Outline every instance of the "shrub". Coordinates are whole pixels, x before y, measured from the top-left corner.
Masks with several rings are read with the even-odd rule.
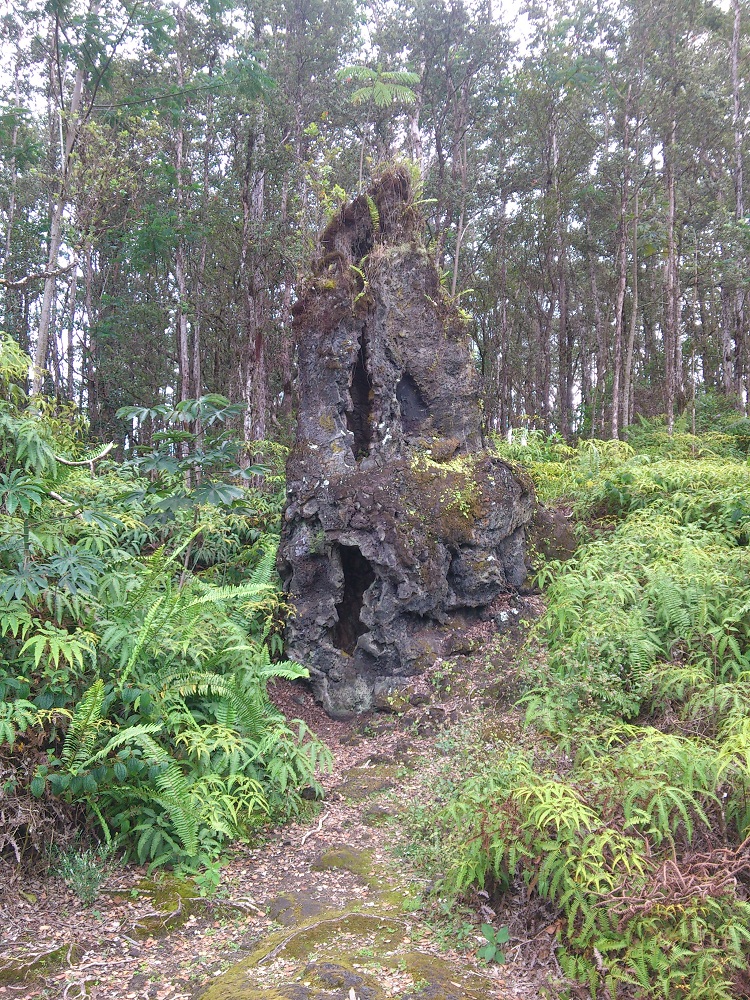
[[[476,774],[458,783],[434,819],[432,852],[436,868],[446,871],[443,890],[457,895],[492,882],[509,893],[521,877],[532,892],[558,908],[561,920],[557,957],[566,976],[586,983],[593,996],[731,998],[750,954],[750,906],[747,887],[747,839],[750,832],[750,561],[748,537],[750,470],[727,449],[719,460],[715,435],[681,459],[652,436],[648,445],[657,455],[615,451],[584,481],[580,446],[561,461],[552,454],[552,481],[580,484],[576,512],[589,523],[589,539],[572,560],[542,569],[548,607],[529,640],[538,654],[529,658],[525,722],[547,741],[533,740],[534,753],[501,747]],[[545,482],[544,455],[531,464],[536,481]]]
[[[303,667],[281,659],[277,628],[283,609],[273,571],[279,516],[278,485],[259,486],[266,468],[238,466],[241,448],[222,427],[235,408],[216,395],[135,414],[162,423],[147,448],[119,464],[104,458],[108,448],[87,449],[84,426],[73,410],[34,401],[34,411],[14,381],[30,362],[6,339],[0,351],[0,750],[12,771],[14,795],[26,794],[28,802],[62,804],[53,816],[83,816],[107,846],[114,843],[128,856],[151,865],[176,864],[195,869],[210,863],[227,840],[245,836],[269,818],[285,818],[302,808],[301,787],[316,784],[316,768],[327,763],[327,753],[301,721],[289,725],[268,699],[266,688],[269,679],[306,677]],[[21,825],[0,830],[0,843],[22,859],[28,839]],[[105,474],[94,475],[90,466],[101,459]],[[22,816],[20,807],[3,814]]]

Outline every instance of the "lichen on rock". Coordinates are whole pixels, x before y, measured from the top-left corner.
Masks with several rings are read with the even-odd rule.
[[[343,207],[322,235],[317,271],[294,308],[299,350],[300,405],[297,438],[287,468],[288,493],[278,567],[296,610],[287,630],[288,653],[310,668],[315,693],[332,716],[364,712],[422,668],[426,636],[458,614],[475,613],[507,589],[520,586],[525,578],[524,532],[533,510],[533,488],[482,445],[478,377],[462,313],[443,291],[435,264],[424,245],[407,170],[388,172],[369,192]]]

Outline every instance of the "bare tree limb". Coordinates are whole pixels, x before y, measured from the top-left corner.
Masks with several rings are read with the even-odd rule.
[[[39,280],[45,280],[63,275],[69,272],[78,264],[77,260],[65,267],[52,270],[47,270],[34,274],[28,275],[22,279],[14,280],[0,277],[0,286],[17,289],[22,288],[29,284]]]
[[[79,461],[72,461],[61,457],[57,455],[54,456],[56,461],[65,466],[72,467],[93,466],[93,463],[105,457],[115,446],[115,442],[111,442],[103,448],[103,450],[93,457]]]

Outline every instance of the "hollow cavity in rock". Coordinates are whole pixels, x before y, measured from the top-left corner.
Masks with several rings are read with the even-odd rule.
[[[405,434],[411,434],[418,433],[429,414],[429,409],[416,382],[409,373],[404,373],[396,387],[396,394],[400,409],[402,426]]]
[[[352,450],[356,459],[368,455],[372,438],[371,417],[371,387],[367,369],[367,348],[366,339],[363,333],[356,361],[353,369],[350,390],[352,409],[346,413],[347,426],[353,436]]]
[[[338,548],[344,580],[342,600],[336,606],[338,621],[332,630],[332,640],[335,647],[350,655],[354,652],[358,638],[367,631],[367,627],[361,619],[365,593],[377,577],[371,565],[356,546],[341,545]]]

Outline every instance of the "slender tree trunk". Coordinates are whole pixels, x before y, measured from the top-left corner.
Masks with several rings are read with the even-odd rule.
[[[100,418],[100,403],[99,380],[98,348],[96,335],[93,296],[93,250],[90,241],[85,247],[84,270],[84,306],[86,317],[84,332],[85,341],[82,347],[82,355],[84,359],[82,385],[85,385],[88,405],[89,420],[92,431],[96,434],[99,430]]]
[[[621,387],[623,356],[623,339],[624,305],[627,281],[627,222],[623,213],[620,222],[617,247],[617,259],[618,277],[615,310],[615,325],[613,341],[612,380],[612,399],[610,431],[611,437],[616,440],[619,436],[620,424]]]
[[[44,370],[48,353],[59,256],[62,243],[65,210],[67,205],[73,152],[91,108],[84,109],[84,88],[85,76],[83,64],[76,68],[68,110],[63,114],[62,105],[58,108],[60,140],[60,162],[55,193],[51,200],[50,221],[50,233],[47,258],[47,270],[39,319],[32,382],[32,394],[38,394],[41,390]],[[63,59],[61,55],[60,36],[64,29],[57,19],[51,35],[52,51],[50,61],[50,90],[60,94],[61,102],[64,85]],[[90,0],[86,16],[92,20],[98,15],[100,0]],[[98,80],[93,88],[95,94],[98,84]]]
[[[536,293],[533,297],[534,309],[533,315],[535,330],[535,338],[538,344],[537,353],[537,374],[535,386],[536,400],[533,411],[539,415],[541,422],[541,428],[546,434],[550,432],[551,380],[550,335],[554,305],[550,295],[547,311],[539,301],[539,297]]]
[[[495,360],[495,365],[499,369],[498,388],[499,410],[499,429],[502,434],[506,433],[510,424],[511,398],[509,351],[508,294],[506,234],[507,225],[506,216],[506,202],[504,197],[501,208],[501,228],[499,245],[500,265],[500,315],[499,319],[500,331],[500,350],[499,355]]]
[[[604,430],[605,408],[605,398],[604,389],[606,377],[606,363],[607,349],[606,340],[602,318],[596,266],[597,255],[593,243],[591,232],[591,215],[587,212],[586,225],[590,249],[588,256],[589,260],[589,277],[593,314],[594,330],[596,342],[596,380],[592,395],[591,418],[591,437],[596,438],[597,426]]]
[[[743,168],[743,123],[740,96],[739,54],[740,50],[741,12],[740,0],[733,0],[733,10],[734,14],[732,48],[731,55],[731,70],[733,97],[733,114],[735,165],[734,172],[735,204],[735,217],[740,220],[744,215]]]
[[[731,289],[726,285],[722,285],[721,290],[721,384],[723,393],[729,397],[736,391],[736,379],[734,348],[734,334],[731,295]]]
[[[617,249],[617,272],[618,276],[616,297],[614,343],[611,425],[611,438],[618,439],[620,430],[621,387],[623,354],[624,305],[627,283],[627,269],[628,227],[627,213],[629,193],[630,165],[630,134],[629,127],[631,110],[632,84],[629,82],[623,109],[623,174],[620,195],[620,202]]]
[[[420,176],[424,177],[424,151],[422,134],[420,126],[420,117],[422,102],[422,96],[421,91],[417,93],[416,98],[413,104],[409,106],[409,128],[410,154],[412,161],[418,165],[420,172]],[[423,75],[424,67],[423,65],[420,72],[420,77]]]
[[[296,275],[294,262],[290,260],[287,264],[283,287],[280,322],[280,344],[279,361],[281,377],[281,398],[279,408],[280,415],[287,422],[294,411],[294,393],[293,360],[295,346],[292,310],[292,290]],[[298,202],[300,206],[305,206],[307,198],[307,187],[306,172],[303,168],[303,142],[304,120],[302,99],[303,95],[302,85],[298,83],[295,93],[294,106],[294,152],[293,175],[290,170],[285,173],[282,187],[281,210],[281,219],[285,229],[288,224],[289,216],[289,200],[293,176],[296,177]]]
[[[214,102],[213,91],[209,90],[207,95],[206,120],[206,132],[204,141],[202,179],[201,210],[201,223],[202,233],[195,292],[195,307],[192,334],[191,373],[192,393],[197,399],[203,395],[202,348],[202,334],[205,292],[205,276],[207,257],[209,217],[208,207],[210,178],[210,167],[214,150]],[[203,443],[203,426],[199,415],[195,422],[196,445],[200,447]],[[209,78],[213,76],[213,56],[209,65]],[[201,476],[200,469],[196,469],[196,481],[200,482]]]
[[[57,192],[53,201],[45,283],[39,321],[32,382],[32,395],[41,392],[44,371],[47,361],[54,296],[56,291],[56,274],[63,233],[64,215],[68,197],[69,176],[73,151],[83,123],[81,117],[84,77],[83,68],[76,71],[72,93],[66,116],[67,125],[61,152],[60,170],[57,182]]]
[[[267,394],[266,384],[265,329],[268,315],[267,290],[260,257],[252,242],[264,219],[265,179],[262,167],[262,157],[265,147],[265,138],[261,121],[249,127],[246,145],[245,164],[241,196],[243,208],[243,229],[241,259],[241,269],[244,299],[245,356],[241,361],[240,372],[246,409],[244,416],[244,437],[246,442],[262,440],[266,435]]]
[[[72,401],[74,397],[74,374],[75,370],[74,345],[75,322],[77,298],[77,289],[78,269],[74,268],[70,274],[68,325],[66,359],[66,397]]]
[[[578,326],[581,347],[580,351],[581,369],[581,394],[582,412],[585,420],[587,415],[591,418],[593,413],[592,369],[591,362],[592,355],[590,339],[590,327],[580,316]]]
[[[293,341],[292,294],[293,274],[291,266],[287,266],[282,295],[279,363],[281,372],[281,397],[279,411],[283,417],[288,418],[293,411],[293,387],[292,364]],[[281,212],[282,224],[286,225],[288,219],[289,171],[284,176],[282,189]],[[296,167],[299,174],[303,174],[301,167],[301,154],[297,143]]]
[[[633,387],[633,365],[635,341],[638,326],[639,304],[638,259],[639,192],[639,188],[636,183],[634,194],[634,202],[632,226],[632,257],[631,284],[632,297],[631,310],[625,365],[622,399],[622,428],[629,427],[633,416],[630,404]],[[638,154],[638,143],[636,139],[636,163]]]
[[[51,339],[51,352],[53,370],[54,386],[54,396],[58,399],[62,396],[62,383],[60,357],[58,338],[56,336]],[[67,305],[67,298],[63,304],[64,312]]]
[[[456,237],[456,244],[451,289],[451,296],[455,298],[457,291],[460,252],[466,230],[471,223],[465,224],[467,185],[468,159],[466,138],[465,135],[463,143],[457,152],[459,163],[457,172],[461,183],[461,193],[459,219]]]
[[[436,247],[435,252],[435,259],[439,272],[443,268],[446,234],[448,222],[445,201],[447,154],[443,144],[443,137],[441,129],[437,124],[434,131],[435,158],[437,163],[436,199],[435,210],[436,229],[435,240]]]
[[[187,266],[187,251],[184,231],[188,196],[186,189],[189,185],[189,178],[186,174],[187,135],[183,124],[184,112],[177,130],[175,154],[176,212],[178,232],[177,244],[175,252],[175,282],[177,289],[176,327],[179,367],[179,397],[181,401],[191,397],[191,368],[188,315]],[[183,9],[178,9],[177,15],[178,31],[178,40],[176,53],[177,83],[180,90],[184,90],[185,82],[183,46],[185,35],[185,14]]]
[[[16,151],[19,134],[19,124],[16,120],[11,135],[11,146],[12,152],[8,167],[10,179],[10,185],[8,193],[8,203],[4,261],[5,277],[12,280],[15,276],[12,272],[11,255],[13,244],[18,182]],[[11,335],[19,336],[20,331],[15,331],[12,319],[18,312],[17,303],[17,294],[10,286],[6,286],[4,293],[5,305],[5,322]],[[17,49],[14,70],[14,89],[16,107],[21,107],[19,75],[20,53],[20,41]]]
[[[559,314],[558,341],[560,417],[560,432],[564,440],[569,441],[571,434],[572,388],[572,354],[570,340],[570,329],[568,317],[568,290],[564,249],[560,255],[558,275],[558,292]]]
[[[665,289],[664,330],[665,396],[668,434],[672,434],[674,429],[675,407],[678,374],[676,365],[679,334],[678,325],[678,276],[675,232],[676,200],[675,156],[676,150],[676,116],[670,111],[671,117],[668,140],[665,152],[665,176],[667,200],[667,255],[665,267]]]
[[[744,217],[743,140],[743,121],[740,94],[740,75],[739,64],[741,29],[741,9],[740,0],[733,0],[732,6],[734,15],[731,54],[731,72],[733,99],[734,152],[735,156],[734,175],[735,207],[735,218],[739,223]],[[735,370],[733,374],[733,390],[741,398],[746,351],[745,306],[745,292],[741,287],[737,287],[734,297],[733,321],[735,348]]]
[[[559,147],[556,129],[553,127],[551,137],[551,176],[555,197],[555,229],[554,234],[556,258],[550,272],[551,283],[556,291],[558,314],[558,390],[560,425],[560,432],[564,440],[569,440],[571,433],[570,423],[572,404],[571,346],[569,340],[568,309],[568,287],[567,283],[565,225],[559,162]]]

